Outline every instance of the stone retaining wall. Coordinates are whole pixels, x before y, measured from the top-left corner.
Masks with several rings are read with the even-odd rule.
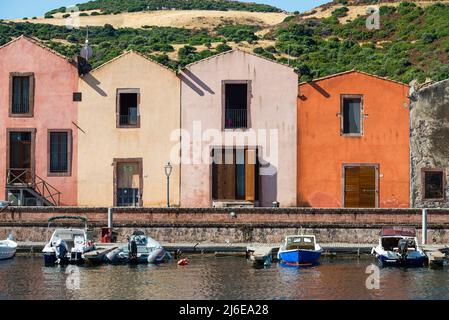
[[[419,229],[421,225],[421,210],[417,209],[333,209],[287,208],[226,209],[218,208],[198,209],[194,208],[113,208],[114,228],[119,241],[124,241],[127,235],[135,229],[146,230],[152,237],[165,242],[214,242],[219,243],[258,242],[265,243],[280,242],[285,235],[298,233],[302,227],[306,233],[315,233],[321,242],[344,243],[376,243],[381,227],[385,225],[410,225]],[[61,215],[85,216],[89,222],[89,227],[93,229],[94,239],[98,240],[101,233],[101,227],[107,227],[107,208],[10,208],[0,214],[0,238],[4,238],[11,232],[18,241],[45,241],[48,218]],[[428,236],[429,243],[449,243],[449,210],[439,209],[428,209]],[[76,226],[80,224],[69,220],[58,222],[58,226]],[[234,218],[229,214],[235,212]]]

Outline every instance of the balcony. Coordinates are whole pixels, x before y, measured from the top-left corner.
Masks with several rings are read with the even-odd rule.
[[[225,123],[224,128],[227,129],[244,129],[248,127],[247,119],[248,117],[248,110],[246,109],[238,109],[226,108],[225,113]]]
[[[118,124],[121,128],[121,126],[126,127],[130,126],[135,127],[139,126],[139,117],[137,108],[128,108],[127,112],[124,113],[119,115]]]

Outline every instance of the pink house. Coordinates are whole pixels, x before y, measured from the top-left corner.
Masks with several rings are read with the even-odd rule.
[[[77,205],[77,135],[78,134],[76,105],[74,101],[80,98],[77,93],[78,71],[76,63],[51,50],[35,40],[22,36],[0,47],[0,197],[12,201],[17,205]]]
[[[269,207],[274,206],[291,207],[296,206],[296,180],[297,112],[296,108],[298,76],[293,68],[244,51],[233,50],[187,65],[180,73],[181,81],[181,207]]]

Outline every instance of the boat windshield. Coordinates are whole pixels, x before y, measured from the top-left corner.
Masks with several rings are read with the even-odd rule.
[[[293,237],[288,237],[286,243],[287,250],[300,249],[312,249],[312,251],[315,247],[315,242],[313,237],[307,236],[295,236]]]
[[[141,245],[145,245],[147,244],[147,240],[145,236],[141,235],[133,235],[132,237],[131,235],[131,240],[134,240],[138,246]]]
[[[382,239],[382,246],[384,250],[389,251],[398,251],[399,247],[399,241],[404,239],[407,240],[407,244],[409,249],[411,249],[416,248],[416,244],[413,238],[395,237],[385,237],[383,238]]]

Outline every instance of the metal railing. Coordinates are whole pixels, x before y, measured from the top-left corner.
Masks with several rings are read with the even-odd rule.
[[[225,113],[225,128],[228,129],[247,128],[248,126],[247,120],[248,116],[247,114],[248,110],[246,109],[234,109],[226,108]]]
[[[137,125],[138,123],[138,116],[134,115],[121,115],[119,118],[119,124],[122,125]]]
[[[138,113],[138,109],[136,108],[129,108],[127,111],[128,114],[120,114],[119,117],[119,125],[137,125],[139,116]]]
[[[30,169],[14,168],[9,168],[7,175],[7,187],[24,187],[33,189],[37,193],[44,199],[50,203],[55,206],[60,206],[60,200],[61,192],[37,175]]]

